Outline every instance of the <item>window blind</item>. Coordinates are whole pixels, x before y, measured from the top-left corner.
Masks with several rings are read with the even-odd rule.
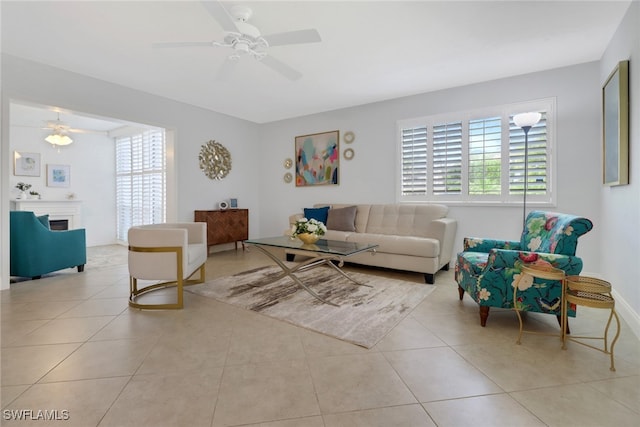
[[[527,195],[543,194],[547,193],[548,171],[547,159],[548,149],[547,126],[546,114],[543,113],[540,121],[529,130],[527,154],[528,159],[527,170]],[[510,117],[509,140],[509,194],[523,194],[524,191],[525,137],[524,131],[513,123],[513,116]]]
[[[427,128],[423,126],[402,130],[402,188],[401,190],[403,195],[427,195]]]
[[[462,176],[462,122],[456,122],[433,126],[433,194],[457,194],[461,192]]]
[[[552,158],[555,98],[539,100],[487,108],[465,112],[456,112],[398,121],[399,148],[398,201],[429,201],[463,203],[508,203],[512,204],[521,203],[525,185],[524,168],[524,131],[513,123],[513,115],[525,111],[539,111],[543,117],[528,133],[527,195],[533,203],[555,204],[555,196],[552,192],[553,163]]]
[[[133,226],[146,224],[161,223],[165,221],[166,205],[166,176],[165,143],[164,130],[151,130],[128,136],[116,137],[116,198],[117,220],[117,238],[126,242],[128,229]]]

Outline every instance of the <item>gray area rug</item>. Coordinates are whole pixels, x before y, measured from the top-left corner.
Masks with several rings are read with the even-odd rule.
[[[251,270],[234,275],[211,280],[201,284],[188,287],[186,291],[244,308],[368,348],[372,347],[415,308],[425,297],[435,289],[433,286],[356,273],[349,273],[354,279],[372,286],[371,288],[354,284],[329,267],[319,267],[296,275],[314,291],[326,300],[339,305],[339,308],[322,303],[296,284],[288,276],[273,282],[271,281],[282,272],[278,266],[269,266]],[[259,287],[253,286],[265,283]]]
[[[127,264],[128,260],[128,250],[127,246],[119,245],[110,245],[87,247],[87,262],[86,267],[97,268],[117,266]]]

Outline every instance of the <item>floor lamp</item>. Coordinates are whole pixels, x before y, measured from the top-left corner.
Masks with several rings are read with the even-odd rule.
[[[523,129],[525,136],[524,166],[524,185],[523,208],[523,230],[524,230],[526,218],[526,205],[528,186],[528,133],[532,126],[533,126],[539,122],[541,118],[541,114],[537,112],[529,112],[515,115],[513,118],[515,125]]]

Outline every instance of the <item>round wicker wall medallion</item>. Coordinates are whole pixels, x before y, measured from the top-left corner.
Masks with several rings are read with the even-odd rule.
[[[208,178],[217,180],[222,179],[227,176],[231,169],[232,164],[230,152],[221,144],[213,140],[211,140],[202,146],[199,155],[199,164],[200,168]]]
[[[343,155],[346,160],[352,160],[355,154],[354,150],[351,148],[349,148],[344,151]]]
[[[348,131],[344,134],[343,138],[344,142],[349,144],[353,142],[355,140],[355,136],[354,132],[350,131]]]

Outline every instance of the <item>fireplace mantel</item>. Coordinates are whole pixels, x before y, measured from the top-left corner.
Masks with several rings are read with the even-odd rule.
[[[52,200],[30,199],[17,199],[11,201],[10,205],[11,210],[26,211],[32,211],[38,216],[48,214],[50,220],[68,220],[68,229],[76,229],[82,227],[81,209],[82,202],[78,200]]]

